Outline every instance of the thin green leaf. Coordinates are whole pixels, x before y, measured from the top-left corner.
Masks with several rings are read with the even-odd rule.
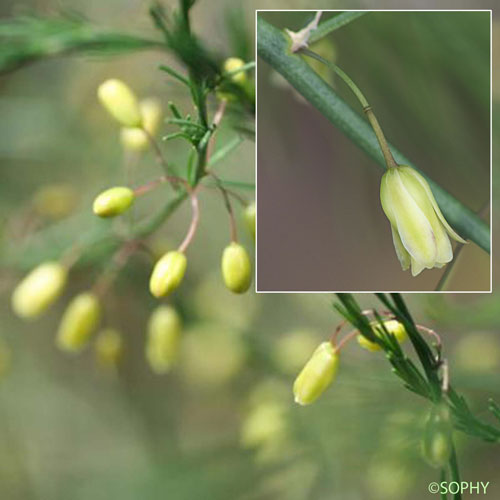
[[[237,148],[244,140],[241,136],[238,136],[233,139],[217,150],[213,154],[208,162],[208,166],[212,166],[223,159]]]
[[[186,78],[178,72],[169,66],[165,65],[160,65],[159,68],[160,70],[165,72],[182,83],[189,87],[191,85],[188,79]]]

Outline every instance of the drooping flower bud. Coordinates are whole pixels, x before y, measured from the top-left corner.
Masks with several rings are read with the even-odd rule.
[[[294,382],[293,390],[296,404],[307,405],[315,401],[325,390],[330,385],[334,378],[338,369],[339,361],[339,356],[330,342],[324,342],[319,345]]]
[[[235,71],[243,67],[245,63],[242,59],[235,57],[231,57],[226,59],[224,63],[224,71],[228,73]],[[247,78],[245,72],[241,71],[231,75],[231,79],[234,83],[241,84],[245,82]]]
[[[401,343],[407,339],[407,333],[403,324],[396,320],[388,320],[384,322],[384,326],[387,332],[395,336],[397,341]],[[362,335],[361,334],[357,336],[357,340],[360,346],[368,350],[373,351],[377,351],[381,349],[379,345],[374,342],[372,342]],[[371,322],[372,330],[377,337],[381,337],[382,329],[378,322],[374,321],[375,322]]]
[[[93,205],[93,213],[104,218],[117,216],[126,211],[131,206],[135,198],[134,191],[127,187],[113,187],[99,194],[95,199]]]
[[[143,119],[140,111],[138,102],[136,97],[129,87],[123,81],[116,79],[109,79],[100,85],[98,89],[98,96],[102,104],[108,111],[122,126],[129,127],[141,127],[143,123]]]
[[[21,282],[15,289],[12,295],[12,308],[17,315],[25,319],[34,318],[46,310],[61,294],[67,282],[67,269],[60,262],[50,261],[41,264],[31,271]]]
[[[244,219],[250,233],[255,241],[256,229],[256,206],[254,201],[245,208],[244,213]]]
[[[90,292],[86,292],[78,295],[71,301],[63,315],[59,327],[56,342],[59,348],[66,351],[77,352],[81,350],[87,343],[91,335],[97,326],[100,316],[100,305],[97,296]]]
[[[222,258],[222,273],[225,284],[227,288],[235,293],[243,293],[247,291],[251,282],[251,263],[247,252],[241,245],[235,242],[233,242],[225,248]]]
[[[176,289],[180,284],[184,276],[187,264],[186,256],[182,252],[176,251],[170,251],[157,261],[150,278],[150,290],[153,295],[158,298],[167,295]]]
[[[414,169],[408,166],[399,166],[388,169],[382,177],[381,188],[380,192],[382,207],[391,224],[393,239],[397,255],[403,269],[407,270],[411,266],[412,275],[416,276],[425,268],[441,267],[453,259],[451,244],[448,235],[460,242],[466,243],[449,225],[443,215],[425,178]]]
[[[451,422],[450,411],[447,405],[443,403],[437,403],[431,410],[425,427],[422,445],[422,449],[423,455],[427,462],[434,467],[439,468],[444,467],[449,461],[452,451],[452,426]]]
[[[159,306],[152,314],[148,322],[145,354],[152,371],[158,374],[168,373],[177,359],[179,352],[179,341],[182,327],[181,318],[173,307],[169,306]]]
[[[149,98],[140,101],[139,106],[143,119],[143,127],[150,135],[154,136],[157,132],[161,122],[162,114],[162,108],[159,100],[153,98]],[[148,148],[150,143],[146,133],[140,128],[123,127],[121,131],[120,138],[124,148],[131,151],[142,151]]]
[[[95,353],[97,361],[101,366],[108,367],[115,367],[119,362],[123,354],[123,340],[120,332],[113,328],[105,328],[99,332],[95,342]]]

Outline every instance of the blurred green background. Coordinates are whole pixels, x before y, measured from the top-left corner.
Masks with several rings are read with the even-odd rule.
[[[27,270],[50,255],[56,255],[74,239],[104,227],[90,213],[91,199],[104,187],[123,181],[123,159],[116,126],[96,102],[96,86],[111,75],[125,79],[141,96],[154,95],[189,109],[190,103],[182,90],[155,69],[160,61],[174,63],[161,54],[143,53],[112,59],[65,59],[42,62],[0,79],[1,132],[0,136],[2,239],[0,334],[0,498],[11,500],[208,499],[227,500],[427,499],[427,484],[438,476],[419,456],[419,440],[428,405],[403,389],[382,355],[366,353],[353,344],[345,350],[337,381],[312,407],[300,408],[292,402],[291,387],[296,374],[316,344],[328,337],[340,318],[332,311],[332,295],[230,295],[219,278],[219,256],[228,239],[227,217],[219,197],[209,190],[202,195],[201,229],[189,251],[189,270],[184,283],[172,299],[185,321],[179,362],[173,372],[165,376],[153,375],[144,358],[145,323],[156,303],[146,291],[151,262],[140,254],[131,260],[105,301],[106,323],[122,330],[126,349],[117,370],[104,369],[96,363],[93,343],[81,356],[69,357],[55,349],[54,336],[62,310],[76,292],[89,288],[108,261],[100,257],[72,273],[68,292],[50,312],[35,322],[25,324],[13,316],[9,305],[11,290]],[[498,296],[411,295],[407,298],[417,320],[442,334],[454,386],[466,394],[474,409],[487,419],[487,397],[500,398],[500,357]],[[500,496],[498,447],[461,436],[459,440],[459,460],[465,480],[489,482],[489,499]],[[146,12],[147,2],[86,2],[74,0],[63,5],[75,7],[100,24],[152,34]],[[33,206],[35,192],[43,185],[64,182],[74,187],[75,213],[60,221],[39,226],[34,235],[25,224]],[[200,2],[194,12],[194,29],[223,55],[228,52],[228,39],[220,12],[233,2]],[[254,144],[248,140],[217,169],[226,178],[253,180]],[[183,235],[190,216],[187,206],[165,224],[151,243],[154,248],[175,244]],[[146,155],[135,172],[137,184],[159,174],[152,158]],[[162,191],[137,203],[137,216],[159,209]],[[173,162],[182,165],[187,153],[184,144],[172,142],[166,153]],[[254,7],[265,7],[264,2],[247,2],[242,19],[252,34]],[[53,13],[61,3],[42,0],[24,3],[43,13]],[[14,2],[2,2],[2,16],[11,15]],[[304,7],[306,2],[280,2],[275,7]],[[218,140],[221,145],[232,132],[222,129]],[[376,305],[370,295],[361,298],[364,306]],[[378,175],[377,170],[359,169],[360,173]],[[241,231],[244,243],[250,248],[251,240]]]
[[[402,270],[394,250],[389,223],[381,208],[379,192],[382,170],[263,61],[258,60],[258,202],[260,215],[258,229],[258,289],[262,291],[360,291],[383,290],[433,291],[444,269],[427,270],[416,277]],[[490,203],[490,12],[372,12],[334,32],[311,48],[338,64],[359,86],[373,108],[389,141],[425,172],[467,206],[477,212]],[[463,251],[447,290],[473,291],[490,290],[490,256],[472,244]],[[267,12],[260,15],[274,26],[296,30],[306,24],[312,15],[306,12]],[[357,112],[362,113],[359,103],[344,83],[321,64],[313,66]]]

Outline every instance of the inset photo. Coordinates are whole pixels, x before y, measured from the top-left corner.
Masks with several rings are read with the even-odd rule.
[[[491,11],[273,11],[259,10],[256,14],[257,52],[257,292],[426,291],[491,292],[490,227],[491,185]]]

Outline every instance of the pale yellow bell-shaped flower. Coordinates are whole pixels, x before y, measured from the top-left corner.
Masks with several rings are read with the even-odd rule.
[[[176,289],[180,284],[184,276],[187,265],[187,261],[186,257],[182,252],[176,251],[170,251],[158,260],[154,267],[150,280],[150,290],[153,295],[158,298],[167,295]]]
[[[339,358],[338,354],[333,346],[330,342],[323,342],[317,348],[296,379],[293,388],[295,402],[301,405],[308,405],[315,401],[326,389],[332,382],[337,372],[339,363]]]
[[[407,339],[407,333],[405,328],[403,324],[396,320],[385,320],[384,325],[385,329],[391,334],[395,336],[396,340],[400,343]],[[373,351],[377,351],[381,349],[379,345],[374,342],[372,342],[362,335],[361,334],[357,336],[357,340],[360,346],[368,350]],[[376,336],[380,337],[381,335],[382,329],[379,323],[375,321],[371,323],[372,330]]]
[[[171,306],[162,305],[154,310],[149,319],[147,327],[147,336],[145,350],[146,358],[150,367],[155,374],[164,374],[170,371],[177,359],[179,354],[179,343],[182,326],[182,322],[180,317],[176,310]]]
[[[113,217],[121,214],[127,210],[131,206],[135,199],[135,195],[132,189],[119,186],[121,187],[114,187],[106,190],[98,195],[95,199],[93,205],[93,210],[94,214],[104,218]]]
[[[383,175],[380,192],[382,207],[391,224],[393,239],[397,255],[404,271],[411,266],[412,275],[416,276],[425,268],[441,267],[452,260],[453,256],[449,236],[462,243],[467,243],[450,226],[444,217],[425,178],[414,169],[408,166],[390,167]]]
[[[20,317],[24,319],[30,319],[39,315],[47,309],[61,294],[67,282],[67,268],[60,263],[55,261],[49,261],[41,264],[32,270],[19,284],[13,292],[11,301],[14,312]]]
[[[154,98],[147,98],[139,102],[139,106],[143,119],[143,129],[135,127],[136,128],[126,127],[122,128],[120,135],[121,142],[124,148],[131,151],[143,151],[149,147],[150,143],[147,135],[144,130],[145,130],[153,137],[158,131],[163,113],[161,104],[159,100]]]
[[[245,248],[236,242],[231,242],[225,249],[223,253],[221,266],[224,282],[227,288],[235,293],[243,293],[247,291],[251,283],[251,278],[252,270],[249,256]]]
[[[116,79],[109,79],[100,85],[98,89],[98,97],[102,104],[107,110],[122,126],[129,127],[142,127],[143,123],[143,119],[136,96],[132,91],[123,81]]]
[[[63,315],[58,330],[56,341],[57,345],[61,350],[73,352],[77,352],[81,350],[85,347],[96,327],[100,318],[101,309],[98,297],[94,294],[89,292],[85,292],[78,295],[71,301]]]

